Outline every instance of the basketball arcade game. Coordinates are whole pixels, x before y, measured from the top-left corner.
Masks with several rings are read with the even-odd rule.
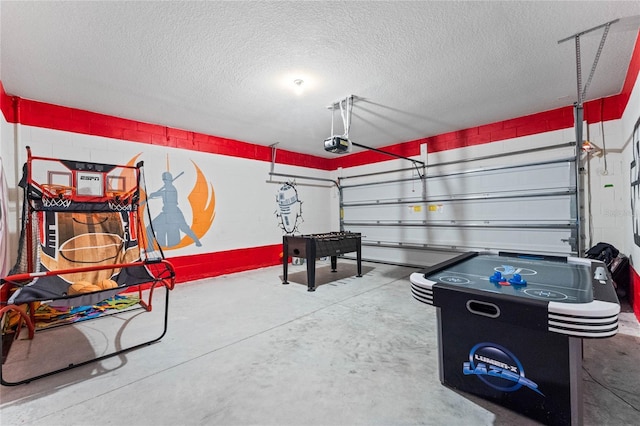
[[[0,315],[2,322],[2,366],[0,370],[0,380],[3,385],[17,385],[116,355],[161,340],[167,329],[169,292],[175,285],[174,269],[164,256],[153,235],[147,235],[142,219],[147,208],[141,206],[141,199],[145,194],[140,185],[143,180],[142,161],[135,165],[115,165],[65,160],[33,156],[27,146],[27,159],[20,184],[24,192],[21,232],[18,259],[9,276],[0,279]],[[165,290],[163,322],[159,334],[146,335],[142,342],[117,341],[114,347],[93,352],[87,359],[72,358],[71,362],[47,371],[26,364],[19,367],[31,377],[6,380],[15,364],[28,358],[28,352],[11,357],[12,348],[19,340],[22,331],[26,331],[31,342],[42,332],[64,325],[76,324],[75,320],[45,322],[38,320],[44,313],[59,318],[58,312],[89,312],[81,307],[92,308],[90,314],[77,316],[77,321],[119,316],[128,311],[151,312],[154,290],[161,287]],[[115,331],[119,339],[131,320],[118,319]]]
[[[617,333],[620,307],[610,276],[603,262],[583,258],[524,255],[511,253],[483,253],[469,252],[410,276],[413,297],[421,302],[437,307],[440,382],[450,387],[480,396],[547,424],[582,424],[582,338],[610,338]]]

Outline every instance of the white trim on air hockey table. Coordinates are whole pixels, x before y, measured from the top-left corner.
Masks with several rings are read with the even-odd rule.
[[[593,338],[609,337],[615,335],[618,329],[618,317],[621,307],[615,303],[596,300],[586,303],[563,303],[550,301],[547,306],[548,312],[548,331],[571,336]],[[410,275],[412,294],[416,300],[433,306],[433,291],[432,286],[436,283],[425,278],[423,273],[416,273]]]

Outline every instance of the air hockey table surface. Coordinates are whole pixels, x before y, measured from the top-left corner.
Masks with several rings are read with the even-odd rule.
[[[421,302],[434,305],[433,300],[434,287],[454,287],[469,293],[482,292],[490,293],[499,299],[511,299],[517,302],[546,305],[549,313],[565,320],[565,324],[555,323],[558,332],[581,337],[608,337],[617,334],[617,317],[620,308],[618,300],[608,272],[604,263],[590,259],[571,257],[555,257],[509,253],[484,253],[470,252],[429,268],[422,273],[413,273],[410,278],[414,297]],[[584,317],[579,321],[571,321],[572,316]],[[550,328],[555,327],[552,321]]]
[[[440,382],[450,387],[477,395],[547,424],[582,424],[582,338],[609,338],[617,333],[620,307],[610,275],[604,263],[590,259],[571,257],[554,257],[493,252],[485,253],[469,252],[410,276],[412,295],[419,301],[437,308]]]

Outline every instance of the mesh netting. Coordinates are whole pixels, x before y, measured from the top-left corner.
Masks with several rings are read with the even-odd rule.
[[[108,201],[109,208],[113,211],[131,211],[133,206],[131,205],[130,200],[127,199],[123,200],[117,198],[113,198]]]
[[[18,256],[15,264],[9,273],[10,275],[22,273],[37,272],[33,270],[34,266],[40,264],[37,260],[38,250],[38,217],[37,212],[32,212],[30,215],[31,232],[28,232],[27,227],[27,220],[23,212],[22,226],[18,249]],[[27,239],[27,235],[31,235],[31,243],[28,244]],[[31,248],[31,255],[28,254],[29,245]],[[33,265],[29,265],[29,258],[31,258]]]
[[[58,207],[63,208],[69,208],[72,199],[59,197],[50,198],[52,197],[47,197],[43,195],[42,199],[42,203],[44,207],[49,208],[54,207],[54,208]]]

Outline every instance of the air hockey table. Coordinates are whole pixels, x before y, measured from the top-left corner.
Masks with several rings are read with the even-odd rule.
[[[610,338],[617,333],[620,305],[609,273],[604,262],[578,257],[554,257],[498,252],[482,253],[468,252],[410,276],[413,297],[419,301],[437,308],[440,381],[446,386],[487,399],[546,424],[582,424],[582,338]]]

